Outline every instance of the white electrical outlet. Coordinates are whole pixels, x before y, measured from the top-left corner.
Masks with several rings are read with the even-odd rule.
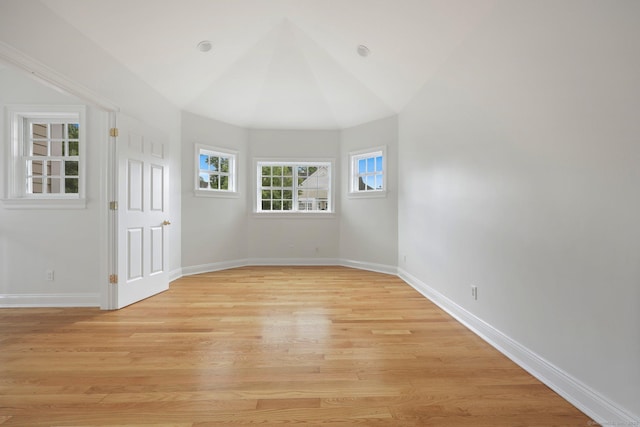
[[[474,300],[477,300],[478,298],[478,290],[477,286],[473,285],[471,287],[471,294]]]
[[[46,273],[46,280],[49,281],[54,281],[54,270],[47,270]]]

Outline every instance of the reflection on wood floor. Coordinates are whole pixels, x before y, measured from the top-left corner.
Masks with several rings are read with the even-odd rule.
[[[144,425],[191,426],[258,424],[268,425],[291,424],[346,426],[587,426],[589,418],[480,339],[395,276],[338,267],[249,267],[186,277],[173,282],[169,291],[121,310],[106,312],[95,309],[0,309],[0,426],[103,426]]]

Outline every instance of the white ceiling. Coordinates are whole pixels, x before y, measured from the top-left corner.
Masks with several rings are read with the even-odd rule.
[[[319,129],[343,128],[399,113],[438,68],[490,10],[495,0],[41,0],[45,4],[177,106],[185,110],[248,128]],[[201,40],[211,40],[214,49],[207,53],[199,52],[195,47]],[[366,58],[360,57],[355,50],[360,43],[368,46],[372,53]]]

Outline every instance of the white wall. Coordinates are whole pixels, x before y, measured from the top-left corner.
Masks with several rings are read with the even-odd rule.
[[[99,204],[101,195],[100,174],[100,158],[106,151],[103,146],[107,141],[101,130],[107,129],[106,113],[89,106],[87,110],[86,183],[87,209],[9,209],[0,202],[0,305],[36,304],[41,305],[100,305],[100,273],[106,274],[101,268],[99,219],[100,215]],[[7,196],[6,168],[10,142],[5,107],[12,104],[51,105],[83,105],[82,101],[63,94],[37,82],[21,71],[9,67],[0,70],[0,106],[2,113],[0,124],[0,164],[2,168],[0,183],[2,198]],[[54,281],[46,281],[46,270],[54,270]]]
[[[185,271],[205,271],[218,268],[229,262],[241,261],[247,259],[247,217],[248,213],[247,198],[249,184],[247,179],[248,161],[248,133],[245,129],[185,112],[182,116],[182,240],[182,266]],[[233,198],[207,197],[196,197],[194,180],[195,168],[195,144],[203,144],[238,152],[237,163],[238,178],[237,182],[238,196]]]
[[[467,39],[399,118],[398,257],[402,269],[630,413],[640,414],[640,310],[640,229],[636,221],[640,216],[640,144],[640,112],[639,1],[566,0],[562,1],[497,1],[492,15]],[[196,139],[213,131],[223,136],[219,144],[246,144],[244,197],[219,206],[226,224],[238,230],[246,218],[246,236],[233,246],[237,256],[250,259],[302,259],[319,262],[347,257],[366,262],[388,264],[395,250],[359,252],[354,242],[375,226],[351,226],[363,213],[360,206],[342,196],[345,152],[373,137],[379,124],[381,135],[391,135],[391,123],[373,124],[344,131],[245,131],[231,128],[184,115],[183,136]],[[185,263],[215,262],[224,256],[219,246],[201,243],[195,221],[213,205],[186,195],[191,179],[181,186],[180,179],[190,175],[189,165],[189,140],[180,145],[180,112],[93,43],[37,1],[3,0],[0,15],[0,39],[121,107],[123,111],[167,133],[170,137],[171,203],[170,269],[177,270]],[[0,211],[0,294],[44,293],[58,295],[95,292],[100,254],[95,202],[96,178],[90,172],[88,208],[78,212],[61,211],[47,215],[47,229],[32,225],[42,218],[40,213]],[[344,215],[318,219],[278,219],[253,216],[253,157],[336,157],[337,212]],[[8,80],[0,102],[31,102],[25,93],[59,102],[61,95],[24,83],[19,99],[10,96],[14,81]],[[51,244],[72,233],[76,237],[65,242],[67,251],[51,250]],[[382,239],[368,241],[374,249],[392,241],[393,227]],[[47,267],[56,269],[56,282],[44,282],[42,274]],[[469,285],[479,286],[479,301],[470,299]],[[380,215],[392,221],[391,202],[386,204]],[[92,128],[101,119],[90,107],[89,118]],[[182,239],[180,223],[188,224],[188,236]],[[181,193],[188,206],[180,210]]]
[[[182,165],[183,269],[188,274],[247,263],[276,263],[289,262],[306,264],[346,262],[355,266],[394,271],[397,258],[397,118],[392,117],[342,131],[311,130],[307,131],[247,130],[189,113],[182,113]],[[255,215],[255,158],[267,158],[307,160],[314,159],[335,159],[334,197],[336,214],[317,216]],[[238,151],[239,198],[216,198],[198,197],[194,195],[194,146],[197,143]],[[387,145],[388,161],[388,194],[385,198],[353,200],[347,198],[348,153],[354,150]]]
[[[341,179],[340,242],[340,259],[354,261],[354,265],[371,268],[378,268],[384,271],[394,272],[397,264],[397,155],[398,123],[397,116],[393,116],[341,131],[341,152],[340,156],[343,166],[340,172]],[[349,197],[349,152],[372,148],[386,146],[387,152],[386,166],[387,184],[387,193],[385,198],[359,198]]]
[[[169,217],[173,225],[169,228],[169,270],[179,275],[181,260],[180,157],[180,114],[179,110],[90,40],[38,1],[5,0],[0,3],[0,42],[7,45],[43,65],[53,73],[94,94],[101,100],[107,100],[119,107],[122,112],[139,120],[167,135],[170,144],[167,155],[170,176]],[[69,229],[76,225],[73,217],[64,214],[60,221],[60,229]],[[48,262],[53,260],[46,255]],[[96,243],[91,241],[90,246]]]
[[[91,90],[105,99],[111,100],[115,104],[125,113],[169,134],[174,138],[179,136],[179,110],[148,85],[123,66],[91,40],[66,22],[39,1],[29,0],[3,0],[0,5],[0,41],[5,43],[48,66],[63,76]]]
[[[277,218],[250,213],[248,220],[248,255],[250,260],[261,262],[274,259],[287,260],[300,260],[305,263],[335,262],[339,255],[339,215],[320,218],[301,217],[291,218]],[[248,189],[248,209],[253,213],[255,192],[255,175],[253,158],[264,158],[293,159],[301,160],[320,159],[335,159],[335,190],[340,188],[340,179],[336,171],[340,170],[341,164],[339,157],[340,131],[309,130],[305,131],[249,130],[250,170]],[[336,212],[340,211],[340,198],[335,197]]]
[[[401,268],[565,372],[628,414],[640,415],[640,228],[637,223],[640,216],[640,54],[640,2],[610,2],[581,0],[560,2],[506,1],[497,4],[492,14],[430,81],[400,116],[399,260]],[[479,299],[474,301],[469,293],[471,284],[479,286]]]

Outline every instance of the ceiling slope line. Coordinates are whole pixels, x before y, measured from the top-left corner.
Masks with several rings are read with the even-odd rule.
[[[260,70],[268,68],[268,64],[272,61],[275,49],[271,46],[273,38],[277,36],[279,25],[275,25],[261,37],[248,49],[234,61],[209,84],[206,89],[184,106],[185,110],[194,113],[213,118],[233,125],[250,128],[250,118],[255,111],[260,98],[260,89],[265,86],[267,73]],[[211,115],[212,103],[225,99],[224,105],[219,106],[219,114]],[[238,119],[238,110],[244,110],[244,118]],[[231,109],[233,114],[224,114],[223,108],[226,110]],[[247,78],[247,74],[260,76],[260,78]],[[245,95],[254,89],[251,97]]]
[[[339,129],[340,125],[316,80],[312,69],[306,58],[298,40],[292,29],[292,22],[286,18],[276,27],[277,34],[276,42],[273,48],[273,54],[266,73],[256,107],[249,121],[253,123],[265,122],[264,115],[269,115],[275,104],[273,99],[280,95],[280,99],[289,97],[296,98],[300,101],[304,91],[316,93],[315,99],[320,101],[314,103],[323,105],[323,111],[316,110],[316,115],[325,115],[324,126],[315,126],[321,129]],[[288,112],[284,114],[278,119],[285,129],[309,128],[300,124],[301,116],[308,114],[308,110],[305,111],[302,105],[293,106],[294,99],[289,99]],[[282,90],[280,94],[274,93],[274,87],[292,85],[303,80],[308,80],[313,85],[299,85],[298,92]],[[296,70],[304,69],[303,73],[293,73],[287,76],[287,71],[298,68]],[[264,128],[269,126],[252,126],[255,128],[260,127]],[[298,125],[292,124],[297,119]],[[301,96],[294,96],[290,93],[294,93]],[[287,123],[288,119],[292,121]]]
[[[433,68],[430,73],[426,74],[423,80],[419,85],[413,96],[409,97],[404,104],[400,106],[399,110],[402,111],[415,99],[417,95],[423,92],[425,88],[433,78],[445,68],[450,59],[454,57],[456,54],[470,38],[473,32],[477,30],[480,25],[485,21],[495,8],[498,0],[483,0],[469,3],[475,5],[478,9],[475,16],[471,18],[466,30],[459,36],[459,40],[449,47],[449,51],[445,56],[441,58]]]
[[[312,46],[314,50],[327,58],[326,63],[332,64],[337,72],[348,78],[350,86],[364,89],[360,92],[366,93],[369,98],[367,101],[367,106],[372,108],[372,99],[382,110],[378,115],[367,115],[367,117],[361,120],[350,120],[346,122],[339,123],[341,129],[399,114],[392,106],[387,103],[370,88],[366,83],[359,79],[325,48],[306,32],[293,22],[289,23],[297,33],[297,40],[300,41],[302,37]],[[300,49],[306,60],[317,84],[321,88],[321,92],[326,100],[327,96],[327,85],[322,83],[323,81],[327,82],[328,78],[323,78],[318,70],[328,70],[328,67],[315,67],[312,65],[311,50],[302,48]],[[331,101],[327,99],[329,105],[334,116],[339,117],[343,115],[336,112]],[[357,99],[363,99],[361,96]]]
[[[250,52],[254,53],[259,52],[265,52],[264,43],[274,34],[279,25],[275,25],[255,39],[254,41],[246,51],[240,55],[234,60],[226,65],[223,70],[221,70],[216,73],[214,72],[215,77],[211,79],[204,89],[184,103],[182,107],[186,109],[195,104],[202,98],[203,94],[212,91],[212,89],[222,81],[229,78],[229,76],[233,74],[235,70],[242,68],[241,64],[246,61],[247,57],[251,56]],[[215,47],[211,54],[216,55]]]

